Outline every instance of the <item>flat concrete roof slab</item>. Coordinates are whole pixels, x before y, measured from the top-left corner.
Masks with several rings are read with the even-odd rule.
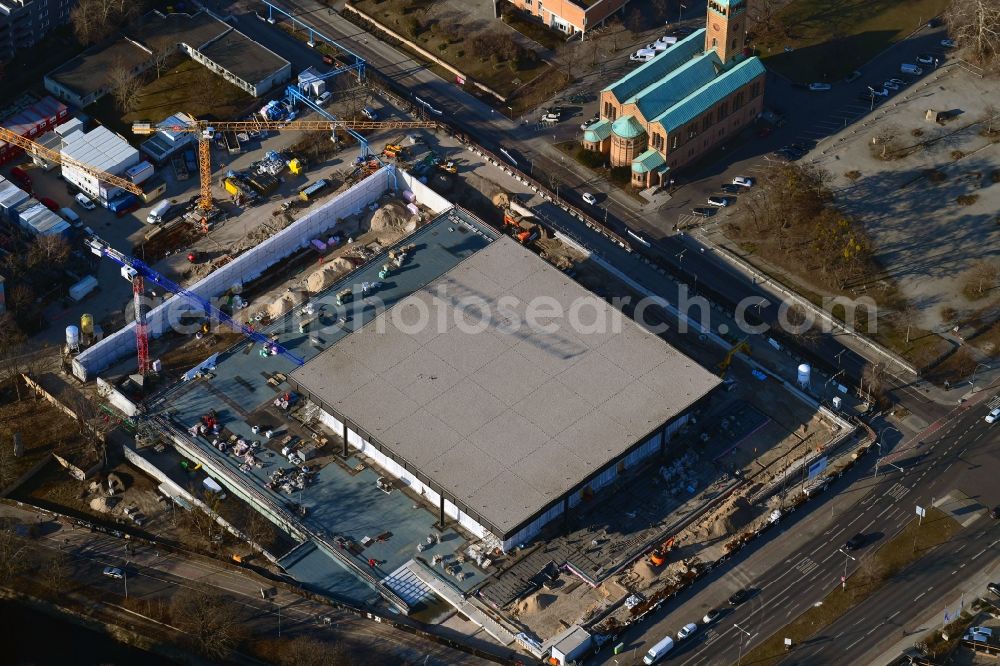
[[[395,457],[413,464],[436,485],[507,534],[693,404],[718,384],[720,380],[510,238],[500,237],[292,373],[293,380],[379,441]],[[530,320],[528,315],[558,312],[564,315]],[[593,324],[607,321],[610,331]],[[424,318],[427,327],[413,326]]]

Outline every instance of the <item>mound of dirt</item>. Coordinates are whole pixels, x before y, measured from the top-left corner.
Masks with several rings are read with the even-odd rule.
[[[304,295],[298,292],[287,292],[268,306],[268,313],[271,318],[277,318],[282,316],[304,301]]]
[[[326,264],[308,276],[306,285],[309,292],[314,294],[322,291],[330,287],[339,277],[353,268],[353,263],[347,259],[342,257],[334,260]]]
[[[91,509],[100,513],[107,513],[111,511],[115,503],[109,497],[96,497],[91,500],[89,504]]]
[[[378,208],[371,217],[370,224],[370,230],[375,233],[381,238],[399,237],[414,230],[420,218],[414,215],[401,203],[391,201]]]
[[[504,208],[508,206],[510,201],[509,195],[505,192],[501,191],[492,197],[492,204],[498,208]]]

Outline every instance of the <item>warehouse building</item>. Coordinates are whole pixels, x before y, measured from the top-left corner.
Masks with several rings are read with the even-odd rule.
[[[667,442],[720,380],[513,240],[502,236],[292,372],[289,382],[321,408],[320,421],[435,507],[440,524],[453,520],[491,546],[508,550],[537,536],[544,526],[575,508],[631,468],[662,451]],[[530,324],[529,310],[542,301],[569,315],[555,326]],[[472,328],[456,324],[470,313],[462,307],[470,298],[477,303],[476,312],[503,313],[493,321],[478,321]],[[424,311],[432,313],[430,321],[455,323],[413,329]]]

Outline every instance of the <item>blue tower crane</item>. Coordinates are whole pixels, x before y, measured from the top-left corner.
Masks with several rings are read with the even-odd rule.
[[[184,299],[202,310],[205,316],[217,319],[254,342],[261,344],[264,348],[284,356],[300,366],[304,364],[304,360],[248,325],[240,323],[202,297],[178,285],[153,269],[142,261],[117,250],[97,236],[89,236],[85,243],[95,255],[109,258],[122,266],[122,276],[132,283],[135,296],[136,335],[139,360],[139,372],[145,375],[149,368],[148,349],[148,332],[144,309],[141,307],[140,300],[144,280],[152,281],[166,291]]]

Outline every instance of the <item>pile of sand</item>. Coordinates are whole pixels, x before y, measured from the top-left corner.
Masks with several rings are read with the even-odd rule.
[[[282,316],[304,301],[305,297],[302,293],[288,291],[279,298],[270,304],[268,311],[269,316],[274,319]]]
[[[114,504],[108,497],[95,497],[90,502],[90,508],[95,511],[101,513],[106,513],[110,512]]]
[[[353,268],[354,264],[348,259],[342,257],[325,264],[319,269],[310,274],[307,279],[306,285],[309,292],[314,294],[322,291],[334,284],[339,277]]]
[[[403,204],[393,201],[383,205],[375,211],[371,218],[370,225],[370,230],[382,237],[390,237],[401,236],[416,229],[419,217],[411,213]]]

